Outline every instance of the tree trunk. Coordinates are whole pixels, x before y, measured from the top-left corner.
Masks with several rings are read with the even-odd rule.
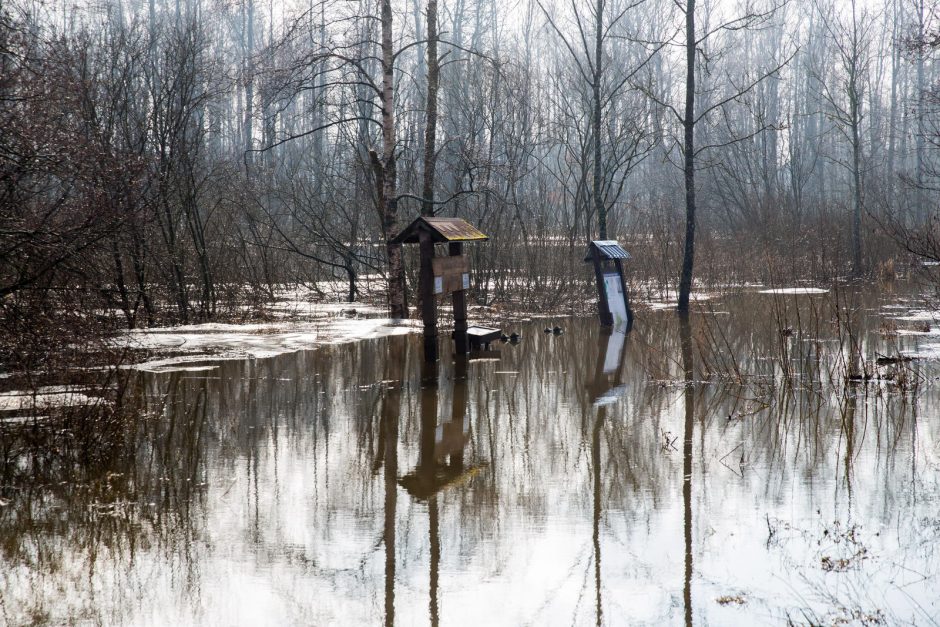
[[[852,146],[853,194],[854,205],[852,229],[852,252],[853,256],[852,269],[853,276],[858,277],[863,273],[862,260],[862,242],[861,225],[862,205],[861,182],[861,148],[860,141],[859,96],[855,91],[855,80],[854,75],[850,82],[850,107]]]
[[[436,142],[437,108],[439,77],[440,72],[437,45],[438,41],[437,16],[437,0],[428,0],[427,7],[427,64],[428,68],[427,85],[426,117],[422,203],[421,213],[425,216],[434,216],[434,186],[436,163]]]
[[[343,254],[344,268],[347,274],[348,288],[348,302],[352,303],[356,301],[358,293],[357,284],[357,275],[355,269],[355,261],[353,255],[349,253]]]
[[[897,123],[899,74],[901,65],[901,50],[899,45],[892,45],[891,87],[890,106],[888,129],[887,163],[886,182],[886,196],[888,200],[890,209],[896,209],[896,201],[894,193],[895,183],[895,154],[897,141],[896,130]],[[894,10],[892,30],[892,42],[896,42],[899,35],[899,29],[901,4],[900,0],[894,0]]]
[[[393,318],[405,318],[408,314],[405,292],[405,278],[401,246],[391,243],[391,238],[395,236],[398,230],[397,207],[397,176],[395,151],[396,138],[394,102],[393,65],[394,61],[393,40],[393,20],[391,0],[382,0],[381,13],[382,34],[381,38],[383,78],[382,91],[382,111],[383,151],[381,169],[383,228],[387,242],[386,247],[389,265],[388,290],[390,313]]]
[[[917,49],[916,72],[917,86],[916,101],[916,125],[917,130],[916,141],[916,190],[915,194],[916,206],[914,211],[915,223],[920,223],[926,214],[926,196],[924,186],[924,178],[926,139],[924,104],[926,93],[924,62],[925,50]],[[917,5],[917,36],[918,46],[923,46],[925,35],[925,13],[924,0],[918,0]]]
[[[599,239],[607,240],[607,221],[606,208],[601,195],[601,106],[601,90],[602,66],[603,20],[604,0],[597,0],[596,5],[595,62],[593,82],[593,154],[593,185],[592,192],[594,199],[594,208],[597,215]]]
[[[134,320],[135,314],[131,305],[128,291],[124,276],[124,267],[122,257],[117,240],[112,240],[112,257],[114,264],[115,279],[121,301],[121,307],[126,319],[129,328],[134,328],[135,324]]]
[[[244,100],[245,106],[243,127],[244,133],[243,144],[245,152],[245,164],[250,164],[252,160],[253,133],[254,72],[253,60],[254,48],[254,0],[248,0],[244,9],[245,32],[243,68],[244,76]]]
[[[859,83],[859,76],[861,69],[859,65],[862,45],[859,41],[855,2],[852,4],[852,56],[849,63],[849,116],[852,150],[853,200],[852,245],[852,275],[857,278],[863,274],[862,259],[862,241],[861,226],[862,204],[861,175],[861,143],[860,130],[862,113],[861,109],[863,96]]]
[[[686,217],[686,227],[684,247],[684,255],[679,288],[678,309],[682,313],[689,311],[689,302],[693,276],[694,254],[695,220],[694,143],[695,56],[696,52],[695,27],[695,0],[688,0],[686,7],[686,56],[687,60],[685,113],[683,121],[684,133],[684,166]]]

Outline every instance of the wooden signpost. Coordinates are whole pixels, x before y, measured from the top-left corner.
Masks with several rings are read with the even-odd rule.
[[[426,362],[431,363],[438,361],[438,330],[436,296],[451,294],[454,314],[454,330],[455,350],[458,355],[468,354],[466,291],[470,284],[469,261],[463,254],[463,242],[484,241],[489,238],[470,224],[458,218],[421,217],[417,218],[391,241],[400,244],[418,243],[420,247],[420,265],[419,288],[424,329],[424,354]],[[435,257],[435,245],[448,243],[448,256]]]

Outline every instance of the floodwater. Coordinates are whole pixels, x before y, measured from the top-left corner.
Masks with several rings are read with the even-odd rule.
[[[496,344],[486,358],[457,363],[447,350],[437,368],[421,369],[421,336],[388,337],[259,359],[204,362],[184,371],[135,374],[132,395],[142,407],[119,449],[91,468],[75,460],[46,461],[24,479],[24,461],[6,464],[0,487],[0,624],[217,625],[523,625],[933,624],[940,619],[940,405],[932,360],[867,365],[879,355],[895,356],[927,342],[923,323],[890,322],[905,311],[897,294],[744,294],[713,300],[708,315],[693,315],[688,325],[670,311],[640,312],[631,334],[603,334],[595,319],[553,319],[506,326],[523,334],[520,344]]]

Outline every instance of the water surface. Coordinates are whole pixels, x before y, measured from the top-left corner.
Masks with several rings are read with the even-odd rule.
[[[191,371],[139,374],[132,385],[142,409],[109,462],[92,467],[45,461],[24,479],[24,460],[5,466],[0,515],[0,623],[154,625],[370,625],[775,624],[787,623],[932,624],[939,618],[940,410],[931,362],[868,366],[863,361],[915,348],[921,338],[884,329],[895,294],[747,294],[716,300],[686,325],[670,311],[643,312],[630,335],[606,335],[594,319],[543,320],[506,327],[523,335],[520,344],[497,344],[487,358],[458,362],[446,349],[438,368],[422,369],[420,336],[390,337],[254,360],[209,362]]]

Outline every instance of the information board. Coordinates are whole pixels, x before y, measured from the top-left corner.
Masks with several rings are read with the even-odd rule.
[[[432,261],[432,269],[434,277],[434,294],[447,294],[458,291],[469,289],[470,278],[469,271],[469,259],[462,255],[457,256],[435,257]]]
[[[616,272],[605,272],[603,276],[608,305],[613,319],[613,326],[619,326],[628,324],[627,306],[626,299],[620,277]]]

